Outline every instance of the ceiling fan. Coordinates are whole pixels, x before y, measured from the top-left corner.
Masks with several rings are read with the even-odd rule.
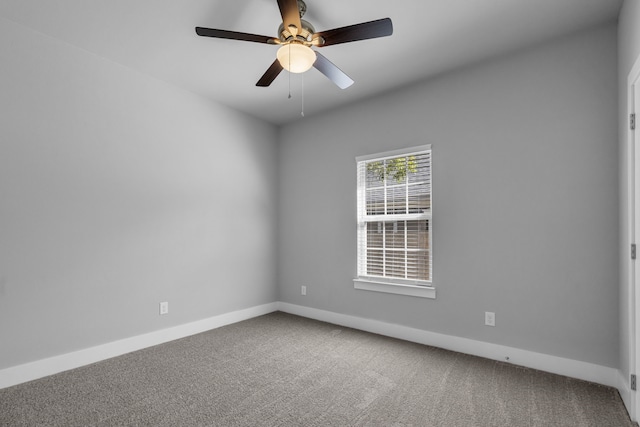
[[[196,33],[201,36],[254,42],[281,46],[277,53],[277,58],[255,85],[267,88],[284,69],[293,73],[302,73],[313,67],[317,69],[339,87],[344,89],[352,85],[354,81],[325,57],[310,46],[318,48],[356,41],[389,36],[393,33],[392,21],[388,18],[357,24],[316,33],[314,27],[308,22],[302,19],[307,9],[304,0],[277,0],[283,21],[278,30],[278,37],[272,37],[233,31],[196,27]]]

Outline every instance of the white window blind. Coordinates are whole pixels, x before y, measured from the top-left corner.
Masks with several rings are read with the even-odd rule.
[[[357,158],[358,188],[358,277],[388,283],[430,286],[432,277],[431,154],[431,146],[422,146],[410,149]]]

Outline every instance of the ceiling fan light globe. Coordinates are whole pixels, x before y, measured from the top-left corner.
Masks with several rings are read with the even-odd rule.
[[[292,73],[303,73],[309,70],[313,65],[316,60],[316,53],[310,48],[302,44],[292,43],[280,47],[277,53],[277,58],[283,68]]]

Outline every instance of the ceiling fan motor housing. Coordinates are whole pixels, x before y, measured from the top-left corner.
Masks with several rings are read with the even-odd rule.
[[[312,38],[315,33],[315,29],[312,24],[305,20],[301,20],[302,28],[298,30],[295,35],[295,27],[289,28],[285,28],[284,24],[280,24],[278,29],[278,33],[281,44],[284,44],[294,42],[300,42],[308,46],[312,45]]]

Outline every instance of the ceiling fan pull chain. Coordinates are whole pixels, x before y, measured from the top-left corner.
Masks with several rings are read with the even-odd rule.
[[[289,99],[293,98],[292,97],[291,92],[291,72],[288,72],[289,91],[288,98]],[[289,51],[289,60],[288,58],[289,66],[289,70],[291,67],[291,57],[290,46],[291,46],[290,43],[288,47]]]
[[[302,87],[301,100],[301,116],[304,117],[304,74],[305,73],[301,74]]]

